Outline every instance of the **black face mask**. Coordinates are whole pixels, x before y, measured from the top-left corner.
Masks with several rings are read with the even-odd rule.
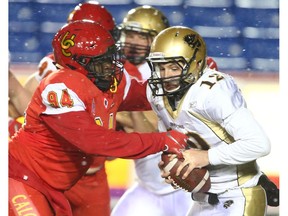
[[[146,61],[146,57],[149,55],[150,47],[148,46],[137,45],[129,43],[124,43],[123,46],[127,47],[125,48],[130,50],[129,51],[124,57],[130,62],[135,65],[138,65]],[[139,52],[144,52],[140,54],[139,53]]]
[[[93,57],[83,56],[77,58],[76,61],[83,66],[88,73],[87,76],[96,86],[99,89],[104,92],[109,90],[111,88],[113,89],[119,85],[123,75],[123,66],[118,60],[118,58],[121,58],[117,49],[116,46],[113,46],[107,49],[109,50],[104,54],[100,56]]]
[[[99,77],[95,79],[93,83],[102,91],[105,92],[109,90],[111,86],[112,85],[111,80],[105,80],[100,77]]]

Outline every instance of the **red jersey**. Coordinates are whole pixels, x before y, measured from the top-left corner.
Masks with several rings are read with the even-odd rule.
[[[142,76],[137,67],[131,63],[127,60],[124,63],[124,67],[132,78],[134,77],[135,78],[139,80],[143,80],[142,77]]]
[[[73,70],[61,69],[42,80],[35,92],[29,105],[26,111],[25,122],[23,127],[10,142],[8,153],[43,180],[50,186],[56,189],[63,190],[67,190],[78,181],[81,176],[85,173],[91,164],[94,156],[107,156],[136,159],[144,157],[150,154],[158,152],[165,148],[164,138],[166,134],[158,133],[153,136],[150,134],[143,134],[118,132],[114,130],[116,123],[116,113],[121,104],[121,109],[129,111],[150,109],[150,105],[146,97],[146,86],[131,79],[125,71],[122,80],[115,93],[109,92],[102,92],[86,77],[82,74]],[[13,166],[12,168],[8,171],[13,173]]]

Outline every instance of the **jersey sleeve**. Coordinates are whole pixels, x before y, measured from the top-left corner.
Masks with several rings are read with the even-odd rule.
[[[206,98],[203,106],[203,110],[205,111],[204,115],[207,115],[208,118],[221,124],[224,119],[225,119],[238,109],[242,107],[246,107],[246,102],[242,94],[241,90],[240,90],[232,77],[224,75],[223,79],[219,80],[214,86],[212,86]]]
[[[35,79],[39,82],[44,78],[54,71],[57,70],[56,66],[54,64],[54,56],[53,54],[49,54],[42,58],[38,65],[38,69],[34,74]]]
[[[148,155],[162,151],[164,148],[166,135],[163,133],[149,133],[145,134],[135,133],[127,133],[110,129],[106,129],[103,127],[96,125],[94,121],[88,113],[84,111],[80,111],[76,112],[72,112],[55,115],[41,115],[41,119],[43,120],[50,130],[54,131],[58,136],[64,139],[84,152],[88,154],[92,154],[104,156],[120,157],[130,159],[135,159],[144,157]]]
[[[101,96],[101,94],[97,95],[96,91],[100,91],[95,86],[89,79],[85,78],[83,74],[65,69],[63,69],[51,74],[40,83],[41,95],[41,106],[43,110],[40,114],[41,119],[44,123],[53,133],[57,135],[60,140],[66,140],[67,144],[71,144],[80,150],[88,154],[116,157],[131,158],[141,158],[150,154],[158,152],[164,149],[166,134],[154,133],[151,137],[151,133],[147,134],[141,134],[135,133],[129,134],[120,132],[97,125],[89,110],[90,109],[97,109],[97,104],[93,104],[94,99]],[[95,108],[87,108],[88,106]]]
[[[84,111],[86,108],[84,103],[81,98],[79,98],[78,94],[72,89],[67,87],[65,83],[54,83],[46,86],[46,88],[41,92],[42,101],[46,108],[43,112],[45,114],[57,114],[76,111]]]
[[[266,155],[270,152],[270,142],[265,132],[247,108],[246,103],[239,88],[231,76],[227,76],[216,85],[211,88],[211,92],[205,102],[205,117],[213,121],[218,123],[233,137],[234,141],[229,144],[222,144],[214,148],[212,148],[208,151],[210,163],[213,165],[226,164],[243,164],[257,159]]]
[[[210,164],[215,165],[223,164],[230,165],[234,165],[243,164],[257,159],[266,155],[270,153],[271,148],[270,141],[265,132],[259,124],[255,119],[250,111],[246,108],[243,107],[238,109],[223,121],[222,125],[229,134],[234,138],[234,142],[230,144],[222,144],[214,148],[209,149],[208,152]]]

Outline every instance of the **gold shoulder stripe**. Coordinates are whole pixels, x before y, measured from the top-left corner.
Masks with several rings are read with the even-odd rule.
[[[212,130],[214,134],[222,140],[229,144],[233,143],[235,141],[233,137],[227,133],[227,131],[222,127],[218,123],[212,122],[206,119],[202,116],[196,113],[191,113],[193,112],[188,111],[191,115],[198,119],[206,125]],[[239,165],[237,167],[238,185],[242,185],[246,182],[252,178],[257,174],[257,168],[256,161],[252,161],[241,165]]]
[[[213,132],[218,138],[222,140],[228,144],[234,142],[234,138],[229,134],[227,132],[222,126],[217,123],[211,121],[196,113],[192,113],[191,111],[188,111],[191,115],[198,119],[202,122],[213,131]]]

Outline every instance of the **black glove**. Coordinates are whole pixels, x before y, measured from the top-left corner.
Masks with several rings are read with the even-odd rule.
[[[274,207],[279,206],[279,190],[275,184],[271,181],[269,180],[267,176],[263,173],[259,179],[258,184],[259,185],[261,185],[264,189],[266,193],[267,198],[267,202],[269,206],[273,206]]]

